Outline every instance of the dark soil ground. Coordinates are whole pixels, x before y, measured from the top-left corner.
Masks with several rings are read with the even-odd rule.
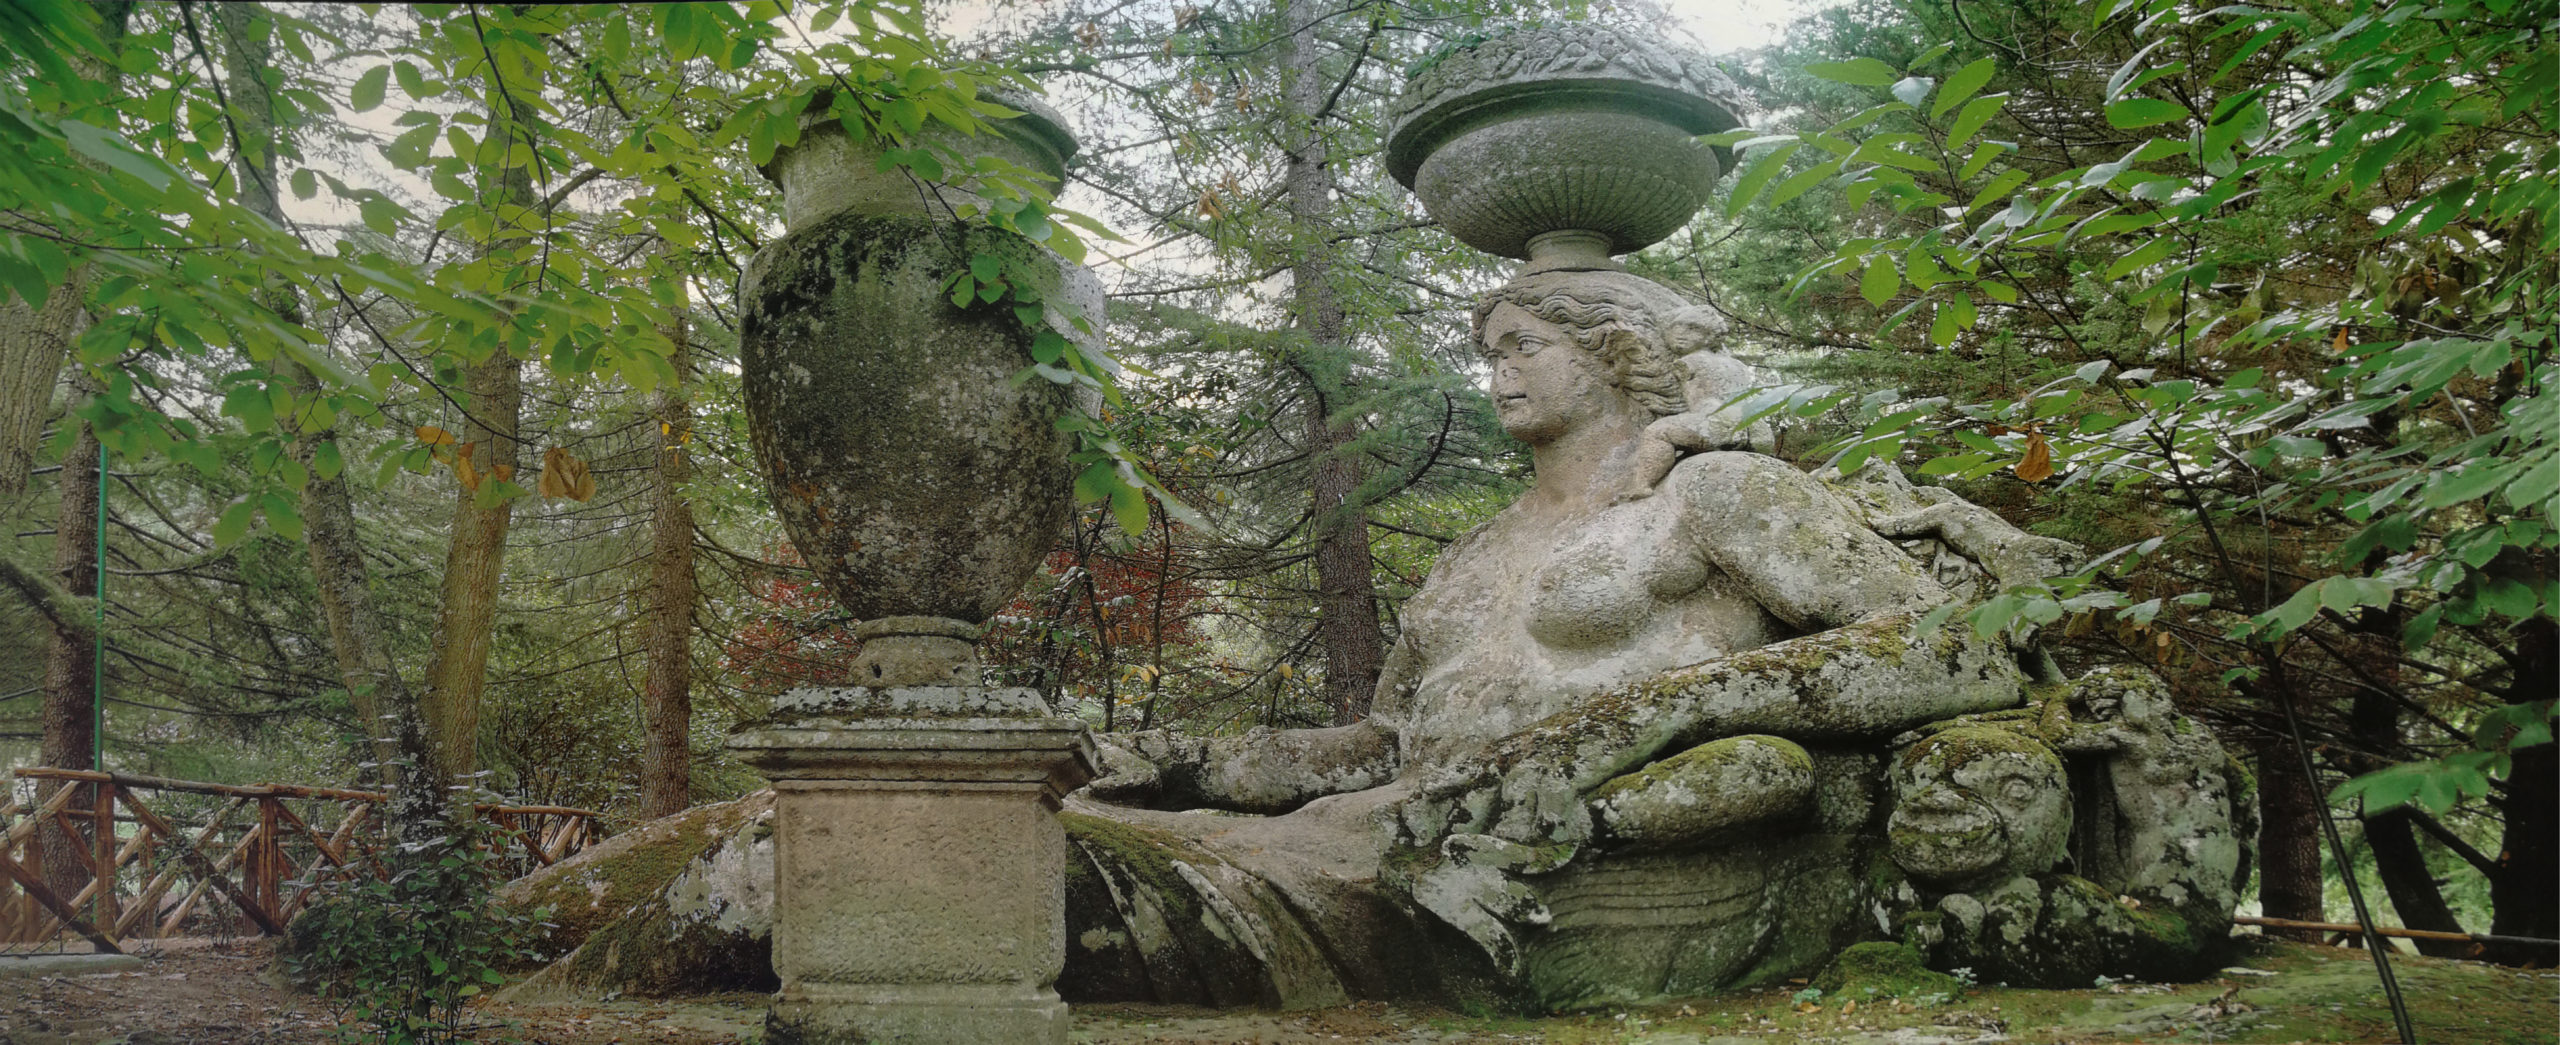
[[[2039,991],[1984,987],[1933,1005],[1874,998],[1798,1000],[1792,989],[1739,993],[1664,1007],[1531,1019],[1476,1016],[1371,1003],[1309,1012],[1238,1012],[1150,1006],[1085,1006],[1076,1011],[1074,1039],[1081,1045],[1294,1045],[1536,1042],[1557,1045],[1740,1045],[1765,1042],[1818,1042],[1863,1045],[1956,1045],[1960,1043],[2299,1042],[2385,1042],[2394,1036],[2369,960],[2359,951],[2258,940],[2217,980],[2192,984],[2111,984],[2086,990]],[[119,971],[39,970],[24,959],[0,957],[0,1045],[308,1045],[343,1040],[331,1005],[277,985],[266,946],[251,942],[174,947],[147,957],[140,968]],[[764,999],[753,994],[571,1005],[485,1005],[472,1011],[478,1041],[558,1045],[703,1045],[756,1041]],[[2560,973],[2402,956],[2397,967],[2422,1041],[2435,1045],[2549,1045],[2560,1040]]]

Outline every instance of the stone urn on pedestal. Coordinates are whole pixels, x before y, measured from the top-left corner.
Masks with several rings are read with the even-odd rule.
[[[1414,76],[1397,100],[1386,155],[1388,169],[1456,239],[1489,253],[1528,261],[1521,272],[1617,268],[1610,256],[1641,250],[1680,229],[1704,206],[1730,153],[1697,144],[1696,137],[1736,128],[1744,110],[1739,89],[1701,56],[1650,38],[1592,22],[1523,29],[1447,53]]]
[[[1070,330],[1061,303],[1099,320],[1103,299],[1094,277],[1015,234],[953,219],[953,208],[976,201],[968,183],[931,184],[877,165],[877,146],[848,136],[820,99],[797,146],[780,150],[765,171],[782,189],[788,233],[760,250],[741,280],[741,366],[750,430],[770,495],[799,553],[859,624],[849,686],[803,687],[778,698],[772,716],[736,731],[728,745],[773,781],[777,799],[774,964],[783,984],[768,1018],[767,1042],[1064,1043],[1068,1016],[1052,987],[1063,964],[1064,835],[1054,816],[1059,798],[1092,775],[1092,749],[1083,725],[1051,715],[1036,691],[983,687],[974,648],[981,628],[1031,574],[1070,510],[1069,443],[1053,423],[1078,405],[1062,385],[1010,380],[1030,363],[1030,333],[1010,309],[959,309],[944,286],[974,255],[995,254],[1048,278],[1033,281],[1055,330]],[[957,146],[1057,176],[1075,145],[1054,113],[1027,99],[1001,99],[1025,113]]]

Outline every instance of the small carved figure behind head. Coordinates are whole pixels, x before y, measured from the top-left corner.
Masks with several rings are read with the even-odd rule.
[[[2053,868],[2064,857],[2072,826],[2072,805],[2063,761],[2050,746],[2020,732],[1995,726],[1965,725],[1940,731],[1908,747],[1896,761],[1891,775],[1897,800],[1888,828],[1893,860],[1915,879],[1942,888],[1960,888],[2020,874],[2037,874]]]

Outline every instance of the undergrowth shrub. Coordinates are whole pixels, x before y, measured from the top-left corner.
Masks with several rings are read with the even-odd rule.
[[[316,900],[294,921],[289,965],[294,976],[336,1007],[343,1038],[401,1045],[432,1045],[470,1039],[481,1029],[464,1023],[469,1000],[504,980],[501,968],[533,959],[531,943],[548,911],[520,912],[495,901],[496,890],[506,879],[500,852],[512,839],[477,817],[465,815],[438,823],[391,847],[387,879],[366,875],[321,884]]]

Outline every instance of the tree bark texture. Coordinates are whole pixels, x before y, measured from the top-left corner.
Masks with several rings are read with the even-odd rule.
[[[0,511],[7,511],[24,493],[40,447],[43,428],[51,415],[53,395],[71,346],[85,323],[84,298],[86,282],[75,268],[64,286],[55,288],[39,309],[6,292],[0,292]],[[101,16],[100,38],[111,47],[121,44],[133,5],[129,0],[91,0],[90,7]],[[84,76],[116,84],[121,72],[81,58],[76,66]]]
[[[72,627],[66,623],[52,627],[47,646],[47,675],[43,701],[40,764],[56,768],[89,770],[98,768],[95,758],[98,643],[104,640],[97,630]],[[98,580],[99,444],[89,425],[80,422],[77,437],[59,474],[61,490],[55,527],[54,576],[66,591],[85,597],[95,595]],[[43,831],[44,864],[50,888],[64,897],[75,895],[88,878],[81,852],[89,843],[80,833],[63,831],[58,822]],[[61,785],[40,786],[36,802],[43,805]]]
[[[694,555],[694,521],[684,487],[690,475],[689,446],[693,423],[686,384],[690,362],[686,322],[681,313],[669,332],[677,381],[661,386],[653,396],[652,413],[657,423],[658,448],[651,481],[652,534],[649,561],[645,635],[646,672],[643,689],[644,748],[640,786],[641,812],[646,819],[678,814],[690,805],[691,642],[697,589]]]
[[[433,648],[420,713],[441,775],[450,780],[476,772],[480,705],[484,694],[507,537],[512,517],[512,500],[500,499],[482,507],[472,483],[457,485]],[[466,370],[462,399],[465,411],[456,452],[466,453],[481,482],[512,481],[521,464],[519,433],[523,400],[522,363],[503,345]],[[510,164],[493,175],[489,194],[499,213],[527,213],[537,202],[529,168]],[[505,93],[508,89],[492,76],[489,132],[531,145],[535,138],[529,114]],[[516,84],[536,83],[536,77],[522,73],[506,78]],[[508,249],[503,241],[482,246],[487,254]]]
[[[1353,444],[1359,419],[1347,406],[1347,318],[1333,282],[1339,248],[1331,240],[1334,182],[1322,126],[1333,81],[1323,73],[1314,30],[1326,14],[1323,3],[1298,0],[1284,5],[1284,33],[1277,47],[1285,78],[1286,189],[1293,235],[1292,285],[1296,322],[1306,340],[1293,364],[1307,387],[1306,443],[1314,465],[1311,518],[1318,586],[1319,635],[1326,657],[1325,694],[1337,726],[1366,717],[1386,652],[1373,580],[1367,505],[1359,499],[1366,469]]]
[[[2504,819],[2500,849],[2490,881],[2494,935],[2560,940],[2560,745],[2546,743],[2512,751],[2513,765],[2501,793],[2494,798]],[[2547,615],[2524,623],[2519,629],[2511,692],[2518,701],[2548,699],[2560,692],[2560,624]],[[2560,946],[2501,944],[2485,948],[2484,957],[2494,961],[2547,966],[2560,964]]]
[[[2305,779],[2290,738],[2279,737],[2258,744],[2257,759],[2262,807],[2259,898],[2264,916],[2305,921],[2325,921],[2322,858],[2322,834],[2318,818],[2326,812],[2315,782]],[[2305,930],[2269,930],[2277,934],[2316,942],[2317,932]]]
[[[292,450],[311,476],[301,495],[305,540],[315,579],[315,589],[342,681],[363,725],[376,770],[364,774],[368,782],[387,782],[393,766],[423,763],[414,699],[389,652],[382,615],[373,600],[350,497],[343,475],[321,476],[316,464],[317,449],[337,438],[335,426],[313,432],[294,425]],[[245,208],[283,226],[278,176],[279,139],[273,102],[272,37],[253,31],[255,21],[268,17],[260,5],[228,4],[212,8],[238,142],[232,162]],[[303,305],[290,291],[267,294],[263,302],[289,323],[303,322]],[[305,368],[286,360],[281,364],[301,402],[319,394],[318,382]]]
[[[40,448],[43,430],[52,413],[53,397],[63,365],[84,314],[80,303],[79,282],[76,275],[69,286],[55,288],[39,310],[12,295],[0,291],[0,340],[0,511],[4,511],[24,494]]]
[[[484,690],[513,501],[500,499],[485,508],[477,503],[477,491],[458,482],[442,585],[440,610],[420,715],[435,756],[438,774],[450,780],[476,772],[480,703]],[[467,411],[458,449],[471,451],[473,465],[483,473],[482,484],[512,479],[518,462],[517,442],[523,396],[521,362],[502,350],[466,370],[463,400]]]
[[[2375,858],[2376,874],[2403,928],[2446,932],[2464,932],[2447,904],[2415,835],[2415,824],[2406,808],[2395,809],[2361,816],[2365,837]],[[2351,725],[2366,751],[2397,752],[2402,748],[2400,705],[2387,694],[2366,690],[2358,692],[2352,703]],[[2415,940],[2420,951],[2433,957],[2464,958],[2473,946],[2459,941]],[[2396,682],[2396,673],[2385,671],[2381,677],[2387,683]]]

